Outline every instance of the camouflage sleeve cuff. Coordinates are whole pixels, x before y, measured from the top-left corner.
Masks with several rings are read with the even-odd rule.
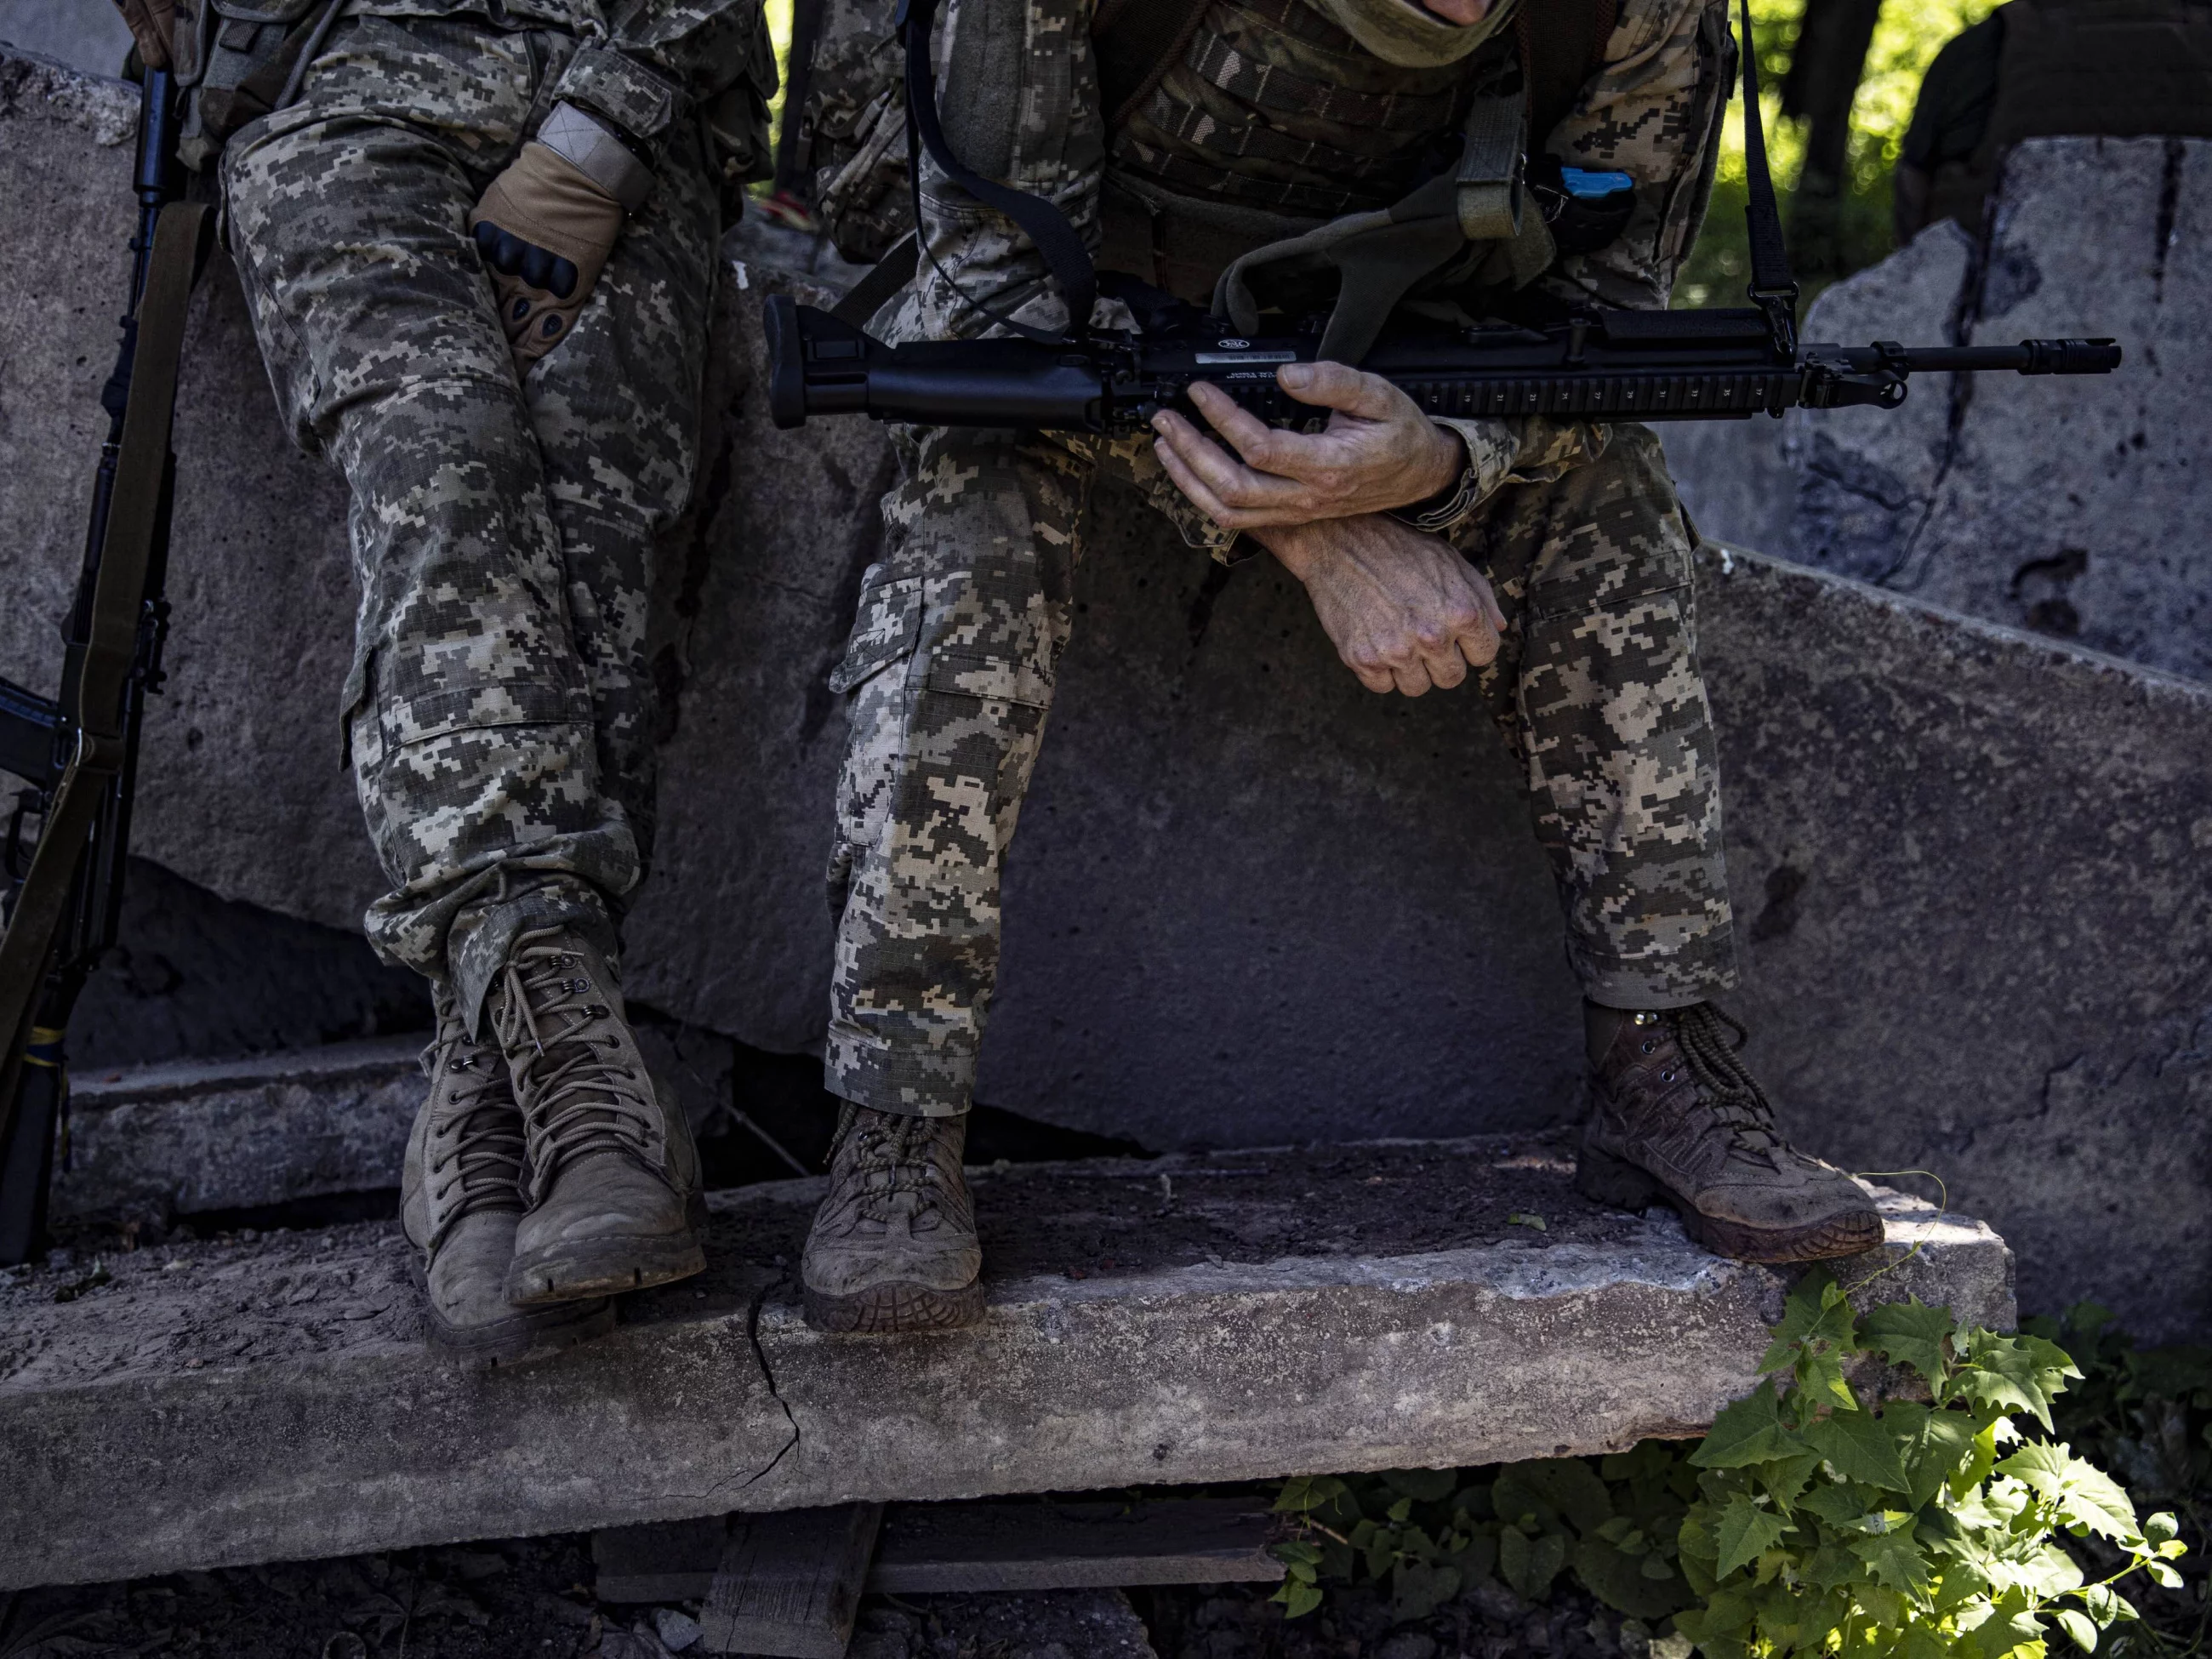
[[[1498,489],[1508,484],[1553,481],[1579,463],[1596,459],[1606,447],[1602,429],[1579,422],[1559,423],[1539,416],[1510,419],[1437,417],[1437,423],[1460,436],[1466,448],[1467,462],[1456,483],[1437,496],[1394,511],[1389,515],[1424,532],[1449,538],[1473,519]]]
[[[684,112],[687,100],[679,87],[616,49],[586,46],[570,60],[555,88],[556,97],[579,106],[612,123],[627,137],[649,149]]]

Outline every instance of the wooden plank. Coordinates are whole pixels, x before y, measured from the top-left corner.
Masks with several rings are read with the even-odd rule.
[[[719,1515],[693,1521],[649,1523],[600,1529],[592,1535],[592,1552],[596,1570],[594,1592],[599,1601],[618,1603],[669,1603],[702,1599],[708,1595],[728,1539],[728,1517]]]
[[[1012,1501],[890,1505],[885,1513],[866,1590],[901,1594],[1279,1581],[1284,1568],[1267,1550],[1279,1522],[1257,1498],[1166,1498],[1146,1503]],[[605,1530],[594,1535],[598,1599],[611,1602],[674,1602],[708,1597],[723,1551],[726,1522],[715,1519]]]
[[[770,1656],[774,1659],[842,1659],[848,1644],[884,1508],[879,1503],[732,1516],[729,1537],[710,1588],[702,1620],[703,1646],[711,1652]]]
[[[888,1514],[867,1589],[900,1593],[1066,1589],[1280,1580],[1284,1567],[1266,1549],[1279,1524],[1261,1498],[1172,1498],[1135,1504],[1121,1502],[1020,1502],[895,1505]]]

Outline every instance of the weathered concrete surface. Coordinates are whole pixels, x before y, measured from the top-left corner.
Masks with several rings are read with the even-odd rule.
[[[60,1220],[150,1218],[161,1224],[204,1212],[259,1208],[318,1196],[397,1188],[408,1134],[427,1087],[419,1062],[427,1032],[236,1058],[173,1060],[120,1069],[79,1066],[72,1074],[70,1167],[55,1174],[52,1212]],[[654,1018],[638,1024],[639,1044],[654,1076],[667,1082],[697,1135],[726,1131],[732,1103],[732,1045],[716,1034]]]
[[[1766,560],[1705,561],[1704,647],[1722,732],[1731,853],[1759,1069],[1776,1081],[1785,1126],[1814,1149],[1866,1169],[1927,1164],[2021,1245],[2025,1294],[2039,1309],[2094,1294],[2152,1338],[2212,1332],[2212,1137],[2203,1023],[2212,1012],[2212,931],[2202,869],[2212,821],[2212,704],[2205,691]],[[1516,778],[1471,698],[1375,699],[1337,664],[1300,592],[1265,562],[1223,576],[1162,526],[1133,520],[1097,538],[1045,754],[1008,872],[1006,975],[984,1058],[983,1097],[1031,1116],[1165,1147],[1533,1128],[1569,1114],[1580,1060],[1576,996]],[[670,539],[656,672],[677,693],[663,763],[661,852],[630,927],[633,992],[692,1024],[787,1054],[819,1041],[830,933],[819,883],[843,711],[824,686],[875,538],[888,452],[880,430],[853,421],[776,433],[758,395],[757,294],[775,276],[749,259],[720,296],[709,455],[695,516]],[[142,846],[167,867],[227,896],[349,927],[374,886],[331,718],[348,623],[337,489],[283,449],[235,299],[219,276],[201,302],[195,430],[177,561],[199,586],[180,590],[177,690],[153,727]],[[94,267],[121,245],[123,210],[85,183],[67,220],[45,228]],[[0,477],[16,440],[52,411],[10,404]]]
[[[2212,371],[2212,144],[2201,140],[2057,138],[2024,143],[2008,160],[1988,249],[1946,222],[1881,264],[1824,292],[1805,321],[1808,339],[2003,344],[2028,337],[2109,335],[2122,341],[2127,361],[2116,375],[2084,378],[1917,376],[1903,410],[1794,412],[1783,422],[1666,429],[1669,459],[1705,532],[1912,593],[1939,605],[2201,678],[2212,678],[2212,582],[2201,547],[2212,493],[2203,466]]]
[[[303,1197],[397,1187],[406,1138],[423,1090],[419,1038],[400,1037],[331,1045],[323,1049],[222,1061],[182,1061],[117,1072],[80,1072],[72,1078],[70,1170],[56,1175],[52,1200],[58,1219],[149,1212],[163,1223],[179,1214],[276,1205]]]
[[[1784,1289],[1775,1273],[1722,1261],[1688,1243],[1670,1216],[1626,1216],[1579,1200],[1557,1139],[1524,1139],[1024,1167],[974,1172],[990,1274],[984,1323],[928,1340],[822,1337],[802,1326],[790,1276],[819,1182],[789,1182],[720,1194],[707,1275],[634,1300],[615,1334],[538,1367],[472,1373],[423,1345],[404,1243],[388,1224],[143,1251],[108,1261],[112,1281],[58,1304],[84,1264],[0,1274],[0,1587],[99,1580],[217,1565],[838,1502],[1240,1480],[1295,1471],[1462,1464],[1622,1448],[1646,1436],[1691,1433],[1748,1386]],[[1914,1293],[1993,1327],[2013,1319],[2009,1252],[1984,1224],[1889,1194],[1885,1297]]]

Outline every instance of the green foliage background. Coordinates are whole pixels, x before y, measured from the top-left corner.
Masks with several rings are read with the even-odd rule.
[[[1943,44],[1994,9],[1999,0],[1885,0],[1854,105],[1842,229],[1846,271],[1877,262],[1893,250],[1890,182],[1926,69]],[[1677,307],[1741,304],[1748,269],[1744,216],[1747,194],[1743,140],[1743,104],[1739,92],[1729,113],[1711,215],[1677,283],[1674,301]],[[1753,0],[1770,159],[1787,222],[1804,154],[1803,123],[1781,117],[1778,88],[1795,48],[1805,0]],[[1808,301],[1818,289],[1808,283]]]

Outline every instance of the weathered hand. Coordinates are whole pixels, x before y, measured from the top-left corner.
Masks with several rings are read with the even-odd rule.
[[[1306,587],[1320,621],[1347,665],[1370,690],[1419,696],[1432,686],[1449,689],[1496,658],[1505,620],[1488,582],[1447,542],[1378,514],[1261,531],[1255,535]]]
[[[1387,380],[1334,362],[1284,365],[1278,383],[1293,398],[1334,411],[1323,433],[1307,434],[1270,428],[1209,383],[1199,382],[1191,389],[1192,402],[1237,453],[1233,457],[1182,416],[1170,410],[1155,416],[1156,453],[1175,484],[1200,509],[1225,529],[1250,530],[1382,512],[1426,499],[1450,485],[1464,465],[1464,448],[1457,435],[1428,420],[1407,394]]]
[[[170,65],[175,0],[115,0],[137,46],[141,62],[149,69],[165,69]]]

